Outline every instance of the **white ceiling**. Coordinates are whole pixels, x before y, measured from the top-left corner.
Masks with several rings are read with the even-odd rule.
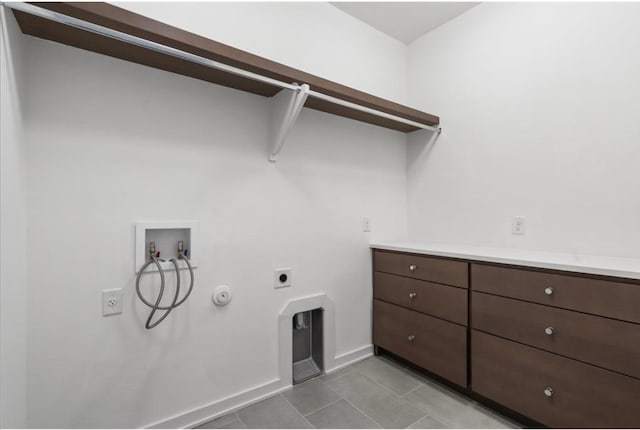
[[[410,43],[420,36],[461,14],[467,10],[479,4],[478,2],[330,2],[337,8],[406,44]]]

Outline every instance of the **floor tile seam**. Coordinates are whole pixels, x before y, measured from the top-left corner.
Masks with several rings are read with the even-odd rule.
[[[227,426],[235,423],[238,422],[243,425],[241,426],[245,428],[247,427],[239,420],[234,420],[224,425],[228,425]],[[216,429],[220,429],[223,427],[220,427]]]
[[[391,388],[384,385],[374,380],[370,377],[360,372],[359,372],[356,367],[355,371],[357,372],[361,375],[366,377],[375,383],[382,386],[388,390],[401,397],[418,388],[426,384],[423,382],[413,374],[409,374],[405,372],[400,372],[405,375],[410,377],[415,380],[418,384],[419,385],[405,393],[401,394],[394,391]],[[391,367],[395,368],[395,367],[390,365]]]
[[[416,403],[408,399],[404,399],[404,400],[425,414],[421,419],[425,417],[425,416],[429,416],[437,420],[443,424],[447,425],[451,428],[455,428],[454,423],[449,420],[450,419],[445,418],[437,413],[433,413],[432,411],[428,412],[427,412],[421,407]],[[467,406],[469,405],[464,405]]]
[[[247,425],[244,423],[240,417],[240,416],[236,411],[237,420],[241,423],[243,428],[247,429]]]
[[[235,417],[236,418],[232,421],[239,420],[239,417],[240,419],[238,412],[237,414],[237,409],[235,412],[234,410],[231,414],[227,414],[227,416],[230,415],[234,415]]]
[[[341,397],[338,399],[333,401],[328,404],[310,412],[306,414],[303,414],[299,411],[301,413],[305,418],[313,414],[331,406],[335,404],[341,400],[345,400],[345,399]]]
[[[342,374],[338,376],[338,377],[346,375],[351,373],[355,371],[353,365],[349,365],[348,367],[344,367],[337,370],[333,372],[329,373],[324,373],[326,374],[321,376],[329,376],[334,375],[340,372],[344,372]]]
[[[382,384],[377,382],[370,378],[365,375],[361,375],[370,380],[370,381],[386,390],[390,393],[394,395],[398,400],[403,401],[408,404],[415,407],[422,412],[422,409],[420,408],[412,402],[411,402],[403,397],[405,396],[397,393],[391,389]],[[421,384],[421,385],[415,388],[414,390],[419,388],[424,384]]]
[[[411,402],[387,387],[373,380],[367,376],[362,374],[358,373],[363,377],[393,396],[394,396],[395,400],[398,400],[401,405],[403,402],[408,405],[413,407],[417,410],[423,414],[421,418],[428,414],[422,410],[422,409],[412,402]],[[345,400],[362,412],[361,410],[345,396]],[[373,420],[377,424],[383,428],[385,427],[365,413],[366,416]]]
[[[384,426],[380,423],[374,419],[369,415],[346,398],[344,398],[345,401],[355,409],[361,413],[370,420],[381,428],[384,429]]]
[[[436,413],[427,413],[427,415],[437,420],[443,424],[450,428],[459,428],[461,424],[460,423],[456,423],[452,420]],[[497,421],[501,421],[494,418],[494,417],[489,416],[489,417]],[[468,406],[470,405],[465,405]]]
[[[327,381],[327,382],[319,380],[318,379],[318,383],[322,384],[325,389],[327,389],[339,397],[343,397],[341,395],[334,390],[329,386],[328,382],[332,382],[331,381]],[[338,379],[343,376],[341,376],[339,377],[332,380],[333,381]],[[342,375],[345,376],[347,375]]]
[[[420,373],[411,367],[403,365],[402,363],[397,363],[390,359],[383,359],[381,360],[393,367],[397,366],[407,373],[420,381],[421,385],[400,396],[400,397],[423,412],[423,409],[413,402],[404,397],[422,387],[432,387],[447,397],[460,398],[465,401],[464,406],[478,410],[475,406],[479,406],[489,410],[488,414],[482,410],[478,411],[484,414],[495,420],[508,425],[511,427],[524,428],[520,425],[514,425],[513,420],[503,416],[497,412],[477,401],[464,395],[459,394],[445,385],[428,377]],[[437,414],[428,413],[425,415],[437,420],[446,425],[453,426],[454,424],[452,421]]]
[[[435,419],[434,417],[428,414],[425,414],[425,415],[418,419],[414,422],[405,427],[407,429],[411,427],[413,425],[417,423],[427,417],[433,418]]]
[[[292,406],[296,413],[298,413],[303,419],[303,420],[307,422],[311,428],[315,428],[298,409],[287,399],[286,398],[283,394],[279,394],[286,402]]]
[[[449,428],[455,428],[460,427],[455,425],[456,424],[449,419],[448,419],[436,413],[429,412],[425,412],[425,416],[429,416],[435,419]],[[411,402],[412,406],[413,405],[422,411],[424,410],[418,407],[418,406]]]
[[[332,379],[328,380],[321,380],[321,382],[327,386],[328,386],[328,384],[350,375],[354,373],[358,373],[354,370],[351,370],[350,372],[337,376]]]
[[[397,397],[402,398],[402,395],[400,395],[394,391],[382,384],[374,380],[370,377],[364,374],[357,371],[355,372],[362,376],[369,381],[376,385],[380,387],[387,392]]]
[[[401,395],[399,396],[403,398],[408,395],[422,387],[426,385],[420,381],[420,384],[416,387]]]

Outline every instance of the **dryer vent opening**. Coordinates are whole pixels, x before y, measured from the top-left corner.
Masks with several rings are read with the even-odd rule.
[[[293,357],[293,384],[297,384],[322,374],[324,369],[323,356],[323,310],[319,308],[312,310],[298,313],[293,316],[292,321]]]

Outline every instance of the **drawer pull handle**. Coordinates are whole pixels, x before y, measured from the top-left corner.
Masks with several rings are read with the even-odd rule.
[[[417,268],[417,266],[415,265],[410,265],[409,268],[411,271],[415,271]]]
[[[554,288],[552,287],[548,287],[544,289],[545,293],[545,294],[549,296],[553,295],[554,291]]]
[[[408,341],[410,342],[414,342],[415,338],[415,336],[411,335],[409,336],[408,337]]]
[[[413,299],[417,297],[417,293],[413,292],[409,293],[409,298],[412,299]]]
[[[553,395],[553,389],[550,387],[546,387],[544,391],[545,396],[550,397]]]
[[[549,327],[545,328],[545,333],[548,335],[552,335],[556,332],[555,331],[554,327]]]

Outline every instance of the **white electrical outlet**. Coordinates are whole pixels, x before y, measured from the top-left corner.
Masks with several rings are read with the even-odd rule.
[[[122,313],[123,302],[123,294],[122,289],[111,289],[107,290],[102,290],[102,306],[103,316],[113,315]]]
[[[514,216],[512,220],[512,234],[515,235],[524,235],[525,233],[525,217],[523,216]]]
[[[369,217],[363,217],[363,222],[362,226],[363,232],[370,232],[371,230],[371,221]]]
[[[274,272],[274,288],[278,288],[291,287],[291,269],[276,269]]]

